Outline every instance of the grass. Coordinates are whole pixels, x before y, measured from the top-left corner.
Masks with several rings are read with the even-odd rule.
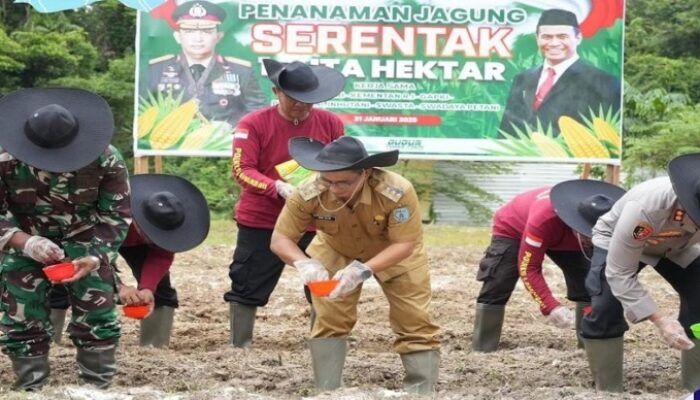
[[[471,227],[460,225],[428,224],[423,226],[424,232],[424,237],[426,245],[432,247],[457,246],[476,246],[486,248],[490,240],[490,229],[487,227]],[[211,220],[210,233],[204,243],[206,245],[229,245],[233,247],[236,241],[237,229],[235,222],[231,220],[220,218]]]

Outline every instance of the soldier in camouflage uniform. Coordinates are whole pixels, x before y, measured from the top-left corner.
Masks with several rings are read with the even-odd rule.
[[[83,381],[102,387],[109,385],[116,371],[115,352],[120,334],[120,324],[115,311],[114,268],[117,251],[127,232],[130,214],[128,174],[124,161],[117,149],[109,145],[114,126],[111,110],[102,97],[78,89],[27,89],[13,92],[0,100],[0,239],[0,347],[11,359],[19,388],[29,390],[39,389],[49,377],[48,351],[53,329],[49,321],[47,293],[51,284],[40,269],[45,265],[71,259],[76,268],[74,277],[58,282],[68,287],[73,316],[68,330],[76,347],[79,376]]]
[[[227,14],[219,5],[199,0],[183,3],[175,9],[172,16],[177,25],[177,29],[174,33],[175,40],[181,45],[183,53],[166,55],[149,61],[148,91],[153,94],[160,93],[175,97],[182,96],[182,102],[193,98],[197,100],[201,115],[208,120],[226,121],[233,127],[244,114],[262,108],[266,105],[266,99],[258,83],[250,62],[242,59],[220,55],[215,52],[215,46],[223,37],[223,33],[217,29]]]

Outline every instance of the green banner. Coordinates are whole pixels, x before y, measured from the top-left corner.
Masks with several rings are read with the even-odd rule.
[[[267,58],[327,65],[341,71],[347,78],[345,90],[333,100],[316,105],[338,114],[344,120],[347,134],[360,137],[371,152],[399,148],[403,157],[445,159],[548,161],[619,163],[621,148],[621,92],[623,17],[623,0],[595,0],[471,1],[460,7],[453,1],[251,1],[211,1],[226,13],[222,14],[192,2],[185,2],[193,19],[208,18],[216,22],[215,28],[184,28],[172,14],[178,4],[172,0],[150,13],[139,14],[138,115],[135,131],[135,155],[197,155],[230,156],[234,128],[239,118],[251,111],[274,104],[275,99],[260,60]],[[195,59],[204,58],[206,65],[195,68]]]

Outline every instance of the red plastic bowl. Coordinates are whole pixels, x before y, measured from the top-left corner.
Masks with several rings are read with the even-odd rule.
[[[135,319],[143,319],[149,314],[150,310],[150,305],[127,305],[122,308],[123,314],[127,317]]]
[[[48,279],[53,282],[58,282],[70,278],[75,274],[76,270],[74,264],[69,262],[70,263],[63,263],[51,265],[43,268],[43,270]]]
[[[339,281],[337,280],[323,280],[321,281],[309,282],[308,285],[310,292],[317,297],[327,297],[333,290],[337,285]]]

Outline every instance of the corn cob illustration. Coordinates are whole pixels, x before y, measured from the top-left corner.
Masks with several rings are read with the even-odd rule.
[[[582,125],[572,118],[567,116],[561,116],[558,121],[561,133],[567,145],[571,151],[574,157],[591,158],[609,158],[610,155],[607,149],[602,145],[598,139],[594,136]]]
[[[609,142],[615,146],[615,148],[619,150],[620,146],[620,137],[617,132],[607,121],[603,119],[598,117],[593,117],[593,125],[595,132],[597,136],[600,140],[605,140]]]
[[[561,145],[551,138],[539,132],[532,132],[530,137],[544,156],[557,157],[568,157],[568,155]]]
[[[140,139],[146,136],[150,131],[153,127],[157,117],[159,110],[157,106],[150,106],[138,116],[138,138]]]
[[[186,150],[191,150],[202,149],[207,141],[212,137],[214,133],[219,127],[219,125],[209,123],[203,125],[191,132],[187,134],[187,135],[183,142],[179,147],[179,149]]]
[[[171,147],[177,143],[182,137],[186,131],[191,121],[198,109],[196,102],[191,100],[182,104],[169,113],[163,120],[156,125],[150,136],[151,149],[166,149]]]

